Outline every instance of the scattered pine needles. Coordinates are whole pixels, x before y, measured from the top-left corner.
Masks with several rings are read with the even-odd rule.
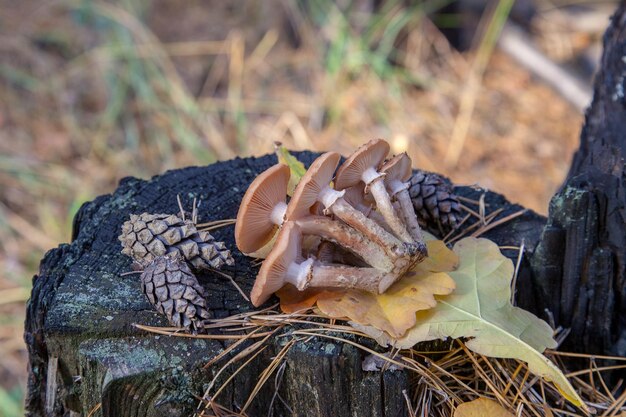
[[[262,387],[273,380],[274,400],[269,406],[284,400],[280,395],[280,380],[287,367],[285,359],[296,343],[313,339],[320,339],[339,344],[348,344],[361,350],[364,355],[374,355],[384,362],[404,370],[411,376],[411,387],[404,394],[410,407],[409,415],[423,416],[452,417],[455,407],[462,403],[481,397],[492,399],[517,415],[526,417],[559,416],[583,416],[580,411],[565,401],[553,385],[531,374],[524,363],[519,361],[489,358],[472,352],[459,340],[452,342],[449,350],[433,352],[420,351],[420,344],[408,350],[386,352],[366,346],[367,336],[350,327],[325,319],[311,310],[283,315],[274,306],[266,310],[244,313],[221,319],[209,321],[209,326],[215,334],[205,335],[183,334],[172,329],[136,325],[140,330],[179,337],[216,339],[235,341],[205,365],[214,369],[213,376],[198,405],[197,416],[248,416],[247,411]],[[566,353],[550,351],[546,355],[562,367],[562,358],[574,356],[589,362],[589,368],[567,374],[570,381],[589,406],[602,416],[614,416],[626,410],[626,393],[616,397],[617,387],[609,390],[604,374],[612,370],[626,368],[626,358]],[[256,361],[260,361],[264,366],[245,402],[239,410],[228,410],[220,404],[220,396],[237,375]],[[278,347],[278,353],[270,357],[262,354]],[[598,366],[602,362],[613,363],[606,366]]]

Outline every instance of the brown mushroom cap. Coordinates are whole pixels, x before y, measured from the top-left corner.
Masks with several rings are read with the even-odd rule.
[[[344,200],[349,204],[355,208],[359,208],[359,206],[371,207],[375,207],[375,202],[371,196],[371,194],[365,194],[365,184],[361,181],[353,186],[345,189]]]
[[[288,220],[297,220],[307,216],[311,215],[311,209],[316,203],[321,190],[329,186],[336,168],[339,162],[340,156],[337,152],[327,152],[316,159],[311,165],[304,176],[302,177],[295,190],[287,209],[285,217]]]
[[[381,139],[373,139],[355,151],[341,166],[337,172],[335,180],[335,189],[340,190],[356,185],[361,179],[362,173],[369,168],[376,169],[382,163],[389,152],[390,148],[388,143]]]
[[[256,278],[250,297],[251,301],[256,308],[264,303],[273,293],[277,291],[285,285],[287,272],[291,263],[301,260],[301,233],[299,228],[295,222],[285,222],[279,233],[274,246],[272,250],[263,263]]]
[[[394,180],[397,180],[404,183],[410,179],[412,172],[412,163],[410,157],[405,153],[401,153],[388,160],[380,167],[379,171],[385,173],[385,182],[388,183]]]
[[[271,240],[275,233],[278,226],[271,221],[271,214],[278,203],[285,203],[287,192],[287,187],[290,175],[290,170],[288,166],[281,164],[276,164],[256,177],[247,190],[240,204],[235,227],[235,236],[237,247],[244,253],[251,253],[261,248]]]

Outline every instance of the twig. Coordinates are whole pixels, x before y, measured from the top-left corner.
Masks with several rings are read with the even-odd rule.
[[[231,225],[236,223],[236,219],[225,219],[221,220],[218,220],[210,222],[195,225],[199,231],[209,231],[218,229],[227,226]]]
[[[515,305],[515,296],[516,290],[517,280],[522,259],[524,253],[525,243],[522,239],[522,243],[519,249],[519,251],[512,280],[511,285],[511,304]]]
[[[26,301],[29,297],[31,293],[30,288],[20,287],[15,287],[17,288],[12,288],[0,290],[0,305],[9,304],[15,302],[21,302]]]
[[[87,417],[91,417],[94,416],[97,411],[101,409],[102,405],[101,401],[100,403],[99,403],[91,409],[87,415]]]
[[[473,234],[472,233],[472,237],[478,237],[483,234],[492,229],[514,219],[526,213],[528,210],[524,209],[512,214],[492,223],[490,223]]]

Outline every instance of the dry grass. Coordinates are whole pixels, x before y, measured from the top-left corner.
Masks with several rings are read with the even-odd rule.
[[[113,190],[121,177],[130,175],[146,178],[168,169],[242,155],[257,155],[271,152],[276,139],[293,149],[335,150],[345,153],[374,136],[389,138],[394,152],[409,151],[415,166],[444,173],[459,183],[475,183],[504,193],[524,205],[545,213],[548,200],[565,175],[583,116],[496,49],[480,72],[472,99],[472,112],[464,131],[462,148],[452,146],[466,79],[475,69],[475,55],[455,53],[428,18],[437,2],[428,0],[422,7],[404,8],[399,1],[388,1],[378,14],[361,8],[348,13],[329,0],[313,0],[304,11],[293,1],[241,2],[232,8],[225,2],[191,2],[184,8],[174,1],[43,2],[0,0],[0,236],[0,356],[7,359],[0,364],[0,414],[19,415],[25,380],[25,353],[22,341],[24,306],[32,278],[45,251],[69,239],[73,215],[83,202]],[[445,154],[458,153],[450,165],[443,164]]]

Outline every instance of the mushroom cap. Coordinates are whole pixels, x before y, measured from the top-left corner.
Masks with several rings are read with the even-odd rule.
[[[362,173],[369,168],[376,169],[382,163],[389,152],[390,148],[389,144],[382,139],[373,139],[360,147],[340,166],[335,179],[335,189],[340,190],[356,185],[361,179]]]
[[[343,197],[346,202],[355,208],[359,209],[358,205],[375,209],[376,203],[370,193],[365,193],[365,183],[361,181],[354,186],[344,189],[345,193]]]
[[[409,156],[405,152],[395,156],[387,161],[380,167],[379,171],[385,173],[385,182],[387,183],[393,180],[397,180],[401,182],[406,182],[410,179],[412,172],[412,162]]]
[[[285,217],[288,220],[296,220],[311,215],[311,209],[315,204],[321,191],[330,184],[332,178],[340,159],[340,155],[335,152],[327,152],[318,157],[311,165],[296,187],[287,209]]]
[[[282,164],[277,164],[258,175],[250,185],[241,202],[237,216],[235,228],[235,236],[237,247],[244,253],[251,253],[261,248],[271,240],[279,226],[274,224],[271,218],[271,213],[278,203],[285,203],[290,173],[289,167]]]
[[[299,226],[294,222],[289,221],[284,223],[279,233],[274,246],[272,250],[263,263],[256,278],[250,297],[252,304],[257,307],[264,303],[275,292],[284,286],[286,282],[286,275],[290,265],[301,260],[301,232]]]
[[[331,242],[326,240],[322,240],[318,246],[316,254],[316,258],[321,262],[327,264],[332,264],[333,262],[335,250],[335,245]]]

